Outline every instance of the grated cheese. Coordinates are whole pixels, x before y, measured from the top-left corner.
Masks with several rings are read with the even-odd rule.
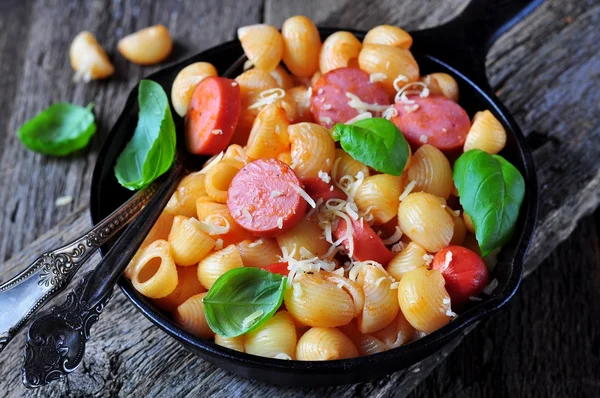
[[[222,135],[223,133],[224,132],[220,129],[215,129],[214,131],[213,129],[211,133],[214,135]]]
[[[253,63],[249,60],[247,60],[244,62],[243,69],[245,71],[253,67]]]
[[[347,101],[349,106],[355,109],[360,113],[367,111],[382,112],[386,110],[390,105],[382,105],[377,103],[371,104],[363,101],[356,95],[350,92],[346,92],[346,96],[351,100]]]
[[[277,222],[277,226],[279,229],[283,229],[283,219],[282,217],[278,217]]]
[[[445,313],[446,315],[450,317],[455,318],[458,316],[455,312],[453,312],[451,308],[448,308]]]
[[[259,239],[249,244],[248,245],[249,248],[252,248],[263,244],[263,240],[261,239]]]
[[[411,113],[417,110],[418,110],[419,106],[418,104],[414,104],[410,105],[406,105],[405,104],[404,109],[407,113]]]
[[[332,187],[331,185],[329,190],[332,192],[334,190],[334,186],[332,184]]]
[[[258,310],[244,318],[242,322],[242,326],[243,328],[247,328],[249,326],[253,323],[264,314],[264,310]]]
[[[251,110],[252,109],[256,109],[273,103],[277,100],[283,98],[285,95],[285,91],[280,88],[272,88],[274,89],[269,89],[262,91],[259,95],[259,99],[254,103],[250,105],[247,109]]]
[[[372,266],[377,267],[384,271],[386,271],[385,270],[381,264],[373,260],[367,260],[365,261],[357,261],[351,262],[351,267],[349,270],[349,279],[356,281],[362,268],[366,267],[367,266]]]
[[[356,205],[355,203],[347,202],[345,208],[347,214],[355,221],[359,219],[359,215],[357,211]]]
[[[217,250],[221,250],[223,247],[224,243],[223,239],[220,239],[220,238],[215,241],[215,249]]]
[[[333,273],[341,276],[344,276],[344,269],[341,267],[333,271]]]
[[[236,81],[232,81],[231,86],[233,86],[234,87],[238,85],[238,83]]]
[[[394,105],[391,105],[383,112],[382,117],[389,120],[394,117],[398,116],[398,111],[395,107]]]
[[[313,208],[316,208],[316,204],[314,200],[308,195],[308,193],[300,187],[298,185],[290,183],[291,187],[304,199],[305,199],[308,204]]]
[[[483,288],[483,292],[487,295],[491,295],[498,285],[498,281],[495,277],[488,285]]]
[[[306,259],[295,259],[294,256],[296,252],[296,246],[294,245],[293,250],[289,253],[286,247],[282,247],[282,256],[280,257],[280,261],[288,263],[288,268],[289,272],[288,277],[288,287],[298,285],[296,284],[291,285],[297,278],[307,272],[312,272],[316,273],[322,270],[331,272],[331,271],[335,270],[336,266],[335,262],[314,257]],[[294,296],[298,293],[294,292]]]
[[[306,259],[315,257],[313,253],[312,253],[307,249],[303,246],[302,246],[299,251],[301,258],[302,258]]]
[[[391,249],[392,253],[398,253],[402,251],[406,246],[407,245],[403,242],[401,241],[393,245]]]
[[[416,185],[416,181],[414,180],[408,184],[402,193],[399,198],[400,201],[404,200],[411,192],[415,186]]]
[[[403,234],[399,226],[395,226],[395,230],[393,235],[387,238],[382,241],[385,245],[389,245],[397,243],[401,239]]]
[[[329,117],[324,116],[320,116],[319,119],[319,120],[321,123],[330,124],[332,123],[332,119]]]
[[[62,197],[58,197],[55,201],[55,206],[58,207],[64,206],[68,205],[73,202],[73,197],[71,196],[60,196]]]
[[[424,92],[427,94],[422,96],[425,97],[429,95],[429,90],[426,85],[422,82],[413,82],[405,85],[397,91],[394,100],[396,102],[400,102],[406,104],[412,104],[416,101],[408,99],[407,94],[418,94],[421,96]]]
[[[446,253],[445,257],[444,262],[440,268],[440,272],[442,272],[443,273],[449,266],[452,260],[453,255],[451,251],[450,250]]]
[[[299,299],[301,299],[303,296],[303,291],[302,286],[298,283],[297,282],[292,284],[293,294],[294,298]]]
[[[378,287],[379,287],[379,286],[386,278],[387,277],[383,276],[379,278],[378,278],[375,283],[375,286]]]
[[[373,114],[370,112],[364,112],[360,113],[356,116],[350,119],[345,122],[347,124],[351,124],[360,120],[368,119],[373,117]]]
[[[390,285],[390,289],[394,290],[398,289],[399,283],[400,282],[394,282]]]
[[[316,207],[310,210],[307,214],[307,218],[309,218],[313,216],[319,209],[320,205],[323,204],[323,198],[319,198],[316,202]]]
[[[410,80],[405,75],[399,74],[393,81],[393,86],[394,88],[397,92],[401,90],[403,88],[399,86],[400,81],[401,82],[405,82],[406,83]]]
[[[278,123],[275,127],[275,132],[278,136],[280,133],[280,127]]]
[[[215,214],[207,216],[205,220],[200,221],[193,217],[188,220],[198,229],[210,235],[220,235],[228,233],[230,229],[230,224],[228,220],[224,217],[220,215]]]
[[[284,353],[279,353],[273,357],[274,359],[287,360],[292,360],[292,358],[288,355]]]
[[[323,104],[321,107],[321,109],[325,110],[329,110],[333,107],[332,106],[331,104]]]
[[[252,223],[253,219],[252,215],[251,214],[248,210],[249,209],[243,208],[242,210],[242,214],[244,215],[248,222]]]
[[[429,254],[424,254],[422,258],[427,263],[425,264],[429,266],[432,262],[434,258],[434,256]]]
[[[323,172],[322,170],[319,170],[318,175],[319,179],[326,183],[330,183],[331,179],[331,178],[327,172]]]
[[[428,142],[428,137],[425,135],[420,135],[419,139],[420,141],[421,142],[425,144]]]
[[[198,173],[199,174],[205,174],[209,169],[213,167],[217,164],[222,160],[224,156],[224,152],[222,151],[217,155],[210,160],[209,161]]]
[[[323,88],[319,88],[317,92],[318,96],[319,95],[323,94],[324,91]]]
[[[387,75],[385,73],[377,72],[375,73],[370,74],[369,79],[371,83],[373,83],[383,81],[387,79]]]
[[[272,190],[270,194],[270,198],[275,198],[279,197],[283,195],[283,192],[279,190]]]

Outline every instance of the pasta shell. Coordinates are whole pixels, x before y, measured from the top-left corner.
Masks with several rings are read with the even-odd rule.
[[[207,293],[202,293],[191,297],[178,307],[174,314],[174,321],[184,329],[198,337],[205,339],[209,339],[213,337],[214,333],[210,328],[206,320],[203,299]]]
[[[349,323],[349,324],[339,327],[339,330],[343,332],[354,344],[358,351],[359,355],[364,356],[387,351],[388,349],[386,345],[382,341],[370,334],[363,334],[353,322]]]
[[[491,154],[495,154],[501,151],[504,147],[506,143],[506,131],[502,125],[489,110],[486,110],[481,112],[477,112],[473,119],[472,125],[467,135],[464,147],[464,153],[472,149],[479,149]]]
[[[228,159],[224,159],[210,168],[206,173],[205,182],[205,187],[207,195],[217,202],[222,203],[226,203],[227,199],[227,192],[232,180],[239,171],[244,167],[244,163],[234,160]]]
[[[165,297],[172,293],[175,289],[178,283],[177,269],[172,257],[170,244],[166,241],[162,240],[157,240],[139,251],[132,260],[131,280],[135,289],[142,294],[147,297],[155,299]]]
[[[408,171],[408,180],[417,182],[412,191],[414,192],[423,191],[447,199],[450,195],[453,187],[452,170],[449,162],[445,155],[437,148],[429,144],[425,144],[418,148],[412,157]]]
[[[448,245],[452,237],[454,227],[454,223],[451,216],[446,212],[444,199],[428,193],[420,192],[410,194],[399,203],[398,215],[399,227],[408,237],[429,252],[435,253]]]
[[[194,91],[198,84],[207,77],[218,76],[218,73],[216,69],[212,64],[205,62],[197,62],[189,65],[182,69],[177,75],[173,83],[171,90],[171,101],[174,109],[179,116],[184,117],[187,111],[188,106]]]
[[[332,70],[345,67],[354,66],[361,50],[362,44],[352,33],[344,31],[338,31],[326,38],[321,48],[319,59],[320,72],[324,74]]]
[[[241,352],[245,352],[245,335],[234,337],[225,337],[215,334],[214,338],[215,344],[237,351]]]
[[[182,215],[188,217],[193,217],[196,213],[196,198],[207,195],[205,187],[205,174],[200,172],[195,172],[184,177],[170,199],[165,208],[165,212],[175,215]]]
[[[466,228],[470,233],[475,234],[475,228],[471,218],[464,210],[462,214],[464,222]]]
[[[450,242],[451,245],[462,245],[465,239],[467,233],[467,229],[465,223],[463,219],[459,214],[459,216],[455,215],[453,211],[449,210],[451,213],[452,218],[454,222],[454,230],[452,238]]]
[[[295,226],[290,230],[275,236],[280,248],[286,248],[288,253],[294,252],[293,258],[300,259],[304,257],[302,254],[306,251],[310,252],[310,257],[320,257],[328,252],[330,245],[324,238],[323,232],[316,222],[310,219],[304,218]]]
[[[459,90],[458,85],[456,81],[451,75],[444,73],[432,73],[421,78],[420,81],[426,84],[431,94],[442,95],[449,99],[453,101],[458,102],[459,96]]]
[[[373,333],[373,338],[376,338],[384,344],[387,349],[391,349],[399,347],[412,341],[416,336],[416,330],[406,319],[401,310],[398,313],[394,321],[379,331]]]
[[[269,265],[280,261],[281,251],[276,241],[271,238],[262,238],[255,241],[245,240],[236,245],[242,259],[242,261],[245,267],[260,267]]]
[[[304,86],[298,86],[292,88],[287,91],[292,97],[296,103],[297,107],[297,113],[296,122],[313,122],[312,114],[310,110],[310,106],[311,96],[312,90]]]
[[[273,71],[281,61],[283,53],[284,44],[283,39],[279,31],[275,27],[264,24],[258,24],[238,28],[238,37],[246,55],[251,63],[257,68],[269,72]]]
[[[197,264],[203,258],[215,247],[215,241],[199,228],[197,220],[195,224],[191,219],[181,216],[175,216],[172,228],[169,234],[168,240],[171,246],[171,253],[176,264],[182,266],[188,266]]]
[[[272,317],[255,329],[246,334],[245,349],[247,353],[265,357],[275,358],[283,354],[291,359],[295,359],[295,354],[297,341],[296,328],[293,319],[287,311],[279,311]]]
[[[146,237],[144,241],[140,247],[140,249],[148,245],[157,240],[167,240],[173,224],[174,217],[173,215],[163,211]]]
[[[445,281],[439,270],[429,270],[423,267],[419,267],[404,275],[403,279],[399,282],[398,293],[398,298],[400,307],[407,320],[415,329],[428,333],[432,333],[451,321],[450,297],[445,288]]]
[[[377,44],[367,44],[363,46],[358,59],[359,67],[363,70],[370,74],[380,73],[386,76],[381,82],[389,96],[393,96],[397,93],[393,83],[401,74],[405,79],[396,83],[400,87],[408,83],[417,81],[419,77],[419,68],[416,61],[410,51],[395,47]]]
[[[153,300],[154,304],[161,309],[174,313],[178,306],[184,303],[188,299],[194,295],[206,292],[206,290],[201,284],[197,278],[197,271],[195,267],[177,267],[178,283],[174,291],[166,297]]]
[[[341,177],[348,176],[355,178],[358,173],[362,173],[365,178],[370,176],[369,168],[367,166],[351,157],[345,150],[339,148],[335,150],[335,160],[331,171],[331,175],[334,181],[336,181],[339,185]]]
[[[280,153],[288,149],[290,144],[287,130],[289,123],[284,110],[278,106],[273,104],[267,106],[261,110],[254,122],[248,141],[246,152],[248,157],[254,159],[275,157]]]
[[[357,325],[362,334],[367,334],[380,330],[389,324],[396,318],[399,308],[397,296],[397,292],[390,288],[393,281],[383,267],[367,264],[360,268],[357,283],[362,286],[365,297],[365,304],[361,314],[357,319]]]
[[[283,61],[287,67],[294,75],[304,77],[310,77],[319,69],[319,55],[321,48],[321,41],[318,29],[310,19],[304,16],[294,16],[286,20],[282,27],[282,33],[284,44]]]
[[[299,339],[296,351],[296,359],[310,361],[314,360],[333,360],[358,357],[358,350],[351,340],[339,330],[335,328],[314,327],[309,330]]]
[[[277,82],[279,87],[285,90],[291,89],[294,85],[292,78],[288,72],[279,64],[270,74]]]
[[[411,47],[413,40],[409,33],[398,27],[390,25],[380,25],[369,30],[363,40],[363,45],[370,44],[376,44],[392,46],[407,50]]]
[[[410,242],[404,249],[395,255],[387,265],[387,271],[395,280],[400,281],[405,274],[418,267],[426,266],[426,261],[424,256],[428,254],[423,248],[414,242]]]
[[[291,167],[296,173],[300,179],[314,178],[318,177],[319,171],[328,173],[331,169],[335,156],[335,144],[327,129],[317,124],[311,123],[301,123],[288,126],[288,132],[291,144],[291,151],[292,163]]]
[[[399,202],[399,197],[402,192],[402,182],[401,178],[385,174],[378,174],[365,178],[356,193],[355,199],[356,204],[359,210],[364,213],[369,213],[373,215],[373,219],[376,224],[384,224],[394,218],[397,214]]]
[[[206,289],[210,289],[215,282],[220,276],[233,269],[243,267],[242,259],[235,245],[230,245],[219,251],[213,253],[204,258],[198,265],[198,278],[202,284]]]

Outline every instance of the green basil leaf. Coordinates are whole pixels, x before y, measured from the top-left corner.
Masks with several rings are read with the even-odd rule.
[[[462,154],[454,164],[453,179],[458,190],[461,204],[464,210],[471,218],[475,228],[476,235],[483,257],[507,243],[513,234],[525,192],[525,186],[524,179],[516,168],[502,157],[497,155],[491,155],[483,151],[475,149]]]
[[[401,176],[409,156],[409,146],[406,140],[395,124],[384,118],[370,118],[357,121],[350,125],[336,124],[333,129],[333,139],[340,142],[341,146],[350,156],[380,172],[396,176]]]
[[[121,185],[131,190],[139,189],[148,185],[171,167],[175,157],[176,131],[167,96],[162,87],[158,84],[150,80],[142,80],[139,85],[138,95],[139,111],[138,122],[132,138],[118,158],[115,167],[115,175]]]
[[[63,156],[86,147],[94,134],[96,130],[94,115],[91,111],[94,105],[90,104],[86,107],[65,103],[58,103],[49,107],[27,122],[18,130],[17,134],[19,139],[28,149],[48,155]]]
[[[210,328],[217,334],[226,337],[236,337],[252,330],[271,317],[281,305],[286,284],[287,278],[258,268],[243,267],[231,270],[219,277],[209,291],[203,300],[206,319]]]

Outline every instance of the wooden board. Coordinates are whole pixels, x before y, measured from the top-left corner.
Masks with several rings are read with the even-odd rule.
[[[218,1],[153,3],[148,0],[128,2],[10,1],[0,2],[0,35],[1,72],[6,78],[0,79],[0,108],[6,116],[0,127],[0,200],[4,205],[0,214],[0,260],[12,259],[0,266],[0,281],[17,271],[43,251],[74,238],[89,226],[87,207],[91,172],[99,149],[131,87],[157,67],[143,68],[128,63],[114,51],[118,37],[145,26],[161,22],[169,27],[177,43],[171,62],[234,37],[237,26],[264,21],[278,25],[288,16],[301,13],[313,18],[322,26],[350,26],[356,29],[366,29],[385,22],[413,29],[436,25],[459,13],[467,0],[411,2],[381,0],[368,7],[361,0],[307,1]],[[526,265],[529,274],[573,231],[579,219],[596,209],[600,200],[600,115],[598,111],[600,76],[600,5],[592,2],[549,0],[524,21],[510,31],[493,48],[488,59],[490,81],[522,127],[534,149],[541,194],[540,222]],[[459,345],[460,339],[407,372],[400,372],[375,382],[324,389],[283,389],[232,376],[198,359],[145,320],[121,293],[117,293],[97,326],[84,363],[69,379],[29,393],[20,384],[22,336],[3,353],[0,386],[10,396],[113,396],[202,396],[267,395],[306,396],[406,395]],[[58,101],[95,104],[99,131],[88,149],[64,159],[44,157],[25,150],[13,134],[20,125],[49,104]],[[116,78],[86,85],[71,83],[72,73],[68,63],[68,43],[82,29],[92,30],[107,50],[118,71]],[[56,208],[55,198],[66,195],[74,197],[73,204]]]

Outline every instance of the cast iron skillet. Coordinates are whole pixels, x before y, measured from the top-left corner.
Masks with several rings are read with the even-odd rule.
[[[407,367],[436,352],[458,335],[469,325],[497,310],[513,296],[521,280],[524,257],[533,234],[537,209],[537,186],[533,160],[522,133],[512,117],[492,92],[485,74],[485,56],[492,43],[503,33],[539,5],[542,0],[524,1],[473,0],[459,17],[441,26],[412,33],[414,40],[413,52],[421,69],[421,75],[432,72],[445,72],[454,76],[460,87],[460,103],[471,117],[478,110],[489,109],[503,124],[507,132],[507,144],[501,154],[517,167],[525,178],[526,192],[514,237],[501,251],[493,276],[500,282],[490,298],[473,304],[456,319],[439,330],[412,343],[383,353],[353,359],[319,362],[286,361],[260,357],[234,351],[195,337],[180,328],[165,314],[161,312],[135,290],[126,278],[122,277],[119,283],[122,290],[138,309],[156,325],[204,359],[226,370],[242,376],[280,385],[301,386],[316,386],[352,383],[374,379]],[[132,135],[137,121],[137,86],[129,96],[124,110],[114,128],[110,133],[99,155],[93,176],[91,196],[92,221],[96,224],[124,202],[132,194],[117,183],[112,169],[116,159]],[[244,53],[236,40],[219,45],[147,77],[160,83],[168,94],[175,76],[185,65],[200,61],[210,62],[222,73]],[[323,28],[319,30],[323,39],[338,29]],[[364,32],[353,32],[362,39]],[[101,251],[107,253],[110,243]]]

